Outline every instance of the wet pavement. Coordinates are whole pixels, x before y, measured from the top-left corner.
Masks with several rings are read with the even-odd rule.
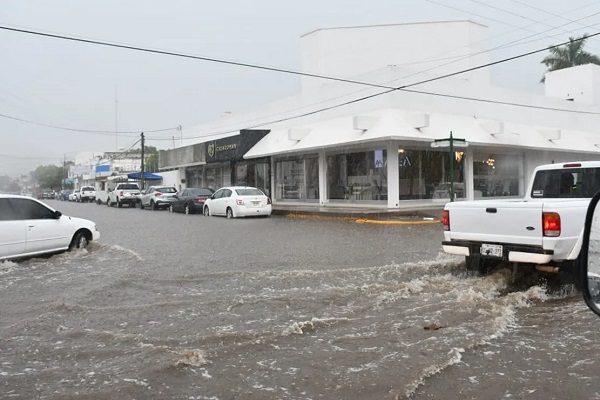
[[[487,277],[468,276],[463,270],[462,260],[440,254],[441,228],[437,225],[401,226],[371,226],[344,221],[292,220],[283,217],[237,220],[73,203],[50,203],[66,214],[95,220],[103,237],[88,250],[17,262],[0,262],[0,398],[155,399],[264,399],[529,398],[533,399],[600,398],[600,367],[596,359],[600,349],[600,319],[588,311],[572,288],[545,284],[544,280],[529,278],[511,286],[509,273],[501,270]]]

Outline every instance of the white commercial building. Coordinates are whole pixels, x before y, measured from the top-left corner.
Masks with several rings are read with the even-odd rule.
[[[270,193],[276,206],[379,208],[392,210],[436,206],[448,201],[450,181],[454,181],[457,200],[524,196],[530,174],[537,165],[556,162],[600,159],[600,66],[586,65],[546,74],[545,95],[524,92],[492,85],[489,68],[479,69],[438,80],[423,81],[487,63],[489,53],[485,51],[487,27],[470,21],[441,22],[321,29],[302,36],[302,71],[377,85],[381,87],[307,77],[302,77],[302,91],[296,95],[228,118],[228,126],[218,123],[197,127],[192,133],[202,135],[234,127],[269,129],[268,133],[244,155],[244,160],[270,159]],[[453,152],[454,178],[450,176],[450,155],[448,149],[431,147],[432,141],[449,137],[451,131],[455,138],[465,139],[469,146]],[[472,57],[455,57],[467,53]]]

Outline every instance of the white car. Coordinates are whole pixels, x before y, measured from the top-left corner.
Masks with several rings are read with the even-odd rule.
[[[177,189],[173,187],[169,186],[151,186],[141,194],[139,204],[140,208],[143,209],[146,207],[149,207],[153,210],[169,208],[169,207],[175,199],[177,193]]]
[[[68,195],[68,200],[72,202],[75,202],[77,199],[78,194],[79,190],[78,188]]]
[[[54,253],[77,248],[84,248],[93,240],[98,240],[100,235],[94,222],[83,219],[65,216],[41,202],[30,197],[13,195],[0,195],[0,260],[28,257],[49,253]]]
[[[271,199],[260,190],[253,187],[240,187],[225,187],[218,190],[208,199],[205,201],[204,210],[204,215],[223,215],[229,218],[252,216],[270,216],[272,211]]]

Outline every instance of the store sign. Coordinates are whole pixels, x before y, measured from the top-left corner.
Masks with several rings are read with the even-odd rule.
[[[411,167],[412,165],[412,163],[408,155],[404,154],[401,154],[399,158],[399,167]]]
[[[248,152],[253,146],[269,132],[268,130],[242,130],[239,135],[234,136],[213,141],[206,144],[206,161],[211,162],[234,161],[243,159],[244,154]]]

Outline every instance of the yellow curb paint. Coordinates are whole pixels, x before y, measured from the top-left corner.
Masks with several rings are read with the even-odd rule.
[[[287,214],[286,217],[292,219],[304,219],[328,221],[347,221],[354,222],[360,224],[390,225],[418,225],[439,224],[441,220],[418,220],[410,221],[388,220],[358,219],[351,217],[331,216],[308,214]]]
[[[438,224],[441,222],[438,220],[428,220],[408,221],[386,220],[378,220],[362,219],[358,219],[354,221],[359,224],[365,224],[388,225],[421,225],[434,224]]]

